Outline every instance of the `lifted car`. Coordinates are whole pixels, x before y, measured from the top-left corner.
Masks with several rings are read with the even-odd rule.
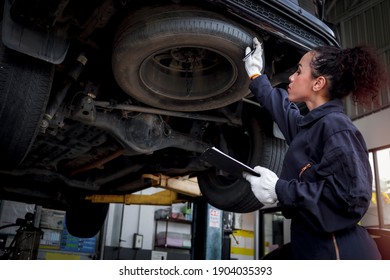
[[[265,71],[274,86],[284,87],[303,53],[316,46],[338,44],[332,31],[321,19],[324,1],[240,0],[157,1],[95,0],[8,0],[3,2],[0,55],[0,198],[24,201],[66,210],[68,231],[77,236],[92,236],[100,229],[108,209],[108,204],[93,204],[83,200],[85,196],[93,194],[120,194],[137,192],[152,185],[141,175],[161,173],[170,176],[196,176],[203,196],[208,203],[223,210],[235,212],[250,212],[262,207],[245,180],[229,176],[200,160],[200,155],[209,147],[214,146],[250,166],[263,165],[279,173],[286,148],[285,141],[274,136],[272,118],[254,101],[248,88],[249,82],[242,60],[245,48],[251,45],[254,36],[262,40],[265,51]]]

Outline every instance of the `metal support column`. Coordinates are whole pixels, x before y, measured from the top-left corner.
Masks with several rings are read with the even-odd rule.
[[[205,245],[206,243],[205,260],[220,260],[222,256],[222,250],[223,228],[222,221],[223,211],[216,208],[208,204],[207,205],[207,217],[206,236]]]

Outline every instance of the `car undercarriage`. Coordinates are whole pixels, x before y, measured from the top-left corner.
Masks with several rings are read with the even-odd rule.
[[[142,174],[164,174],[168,176],[196,176],[203,195],[209,203],[223,210],[239,212],[255,211],[262,206],[253,195],[246,180],[234,178],[200,160],[201,153],[213,145],[248,165],[263,165],[279,173],[286,148],[285,142],[273,135],[274,125],[269,115],[257,105],[248,89],[249,83],[242,60],[245,49],[256,35],[264,44],[266,72],[274,86],[284,87],[302,54],[313,47],[324,44],[337,45],[337,41],[329,28],[317,17],[321,7],[315,0],[311,14],[293,1],[216,1],[126,1],[112,0],[90,1],[58,0],[14,0],[4,1],[4,13],[2,21],[2,35],[0,80],[0,147],[2,155],[0,162],[0,176],[3,182],[0,188],[1,198],[29,201],[57,208],[68,209],[90,194],[111,194],[132,193],[150,187],[151,183]],[[105,215],[106,205],[98,209]]]

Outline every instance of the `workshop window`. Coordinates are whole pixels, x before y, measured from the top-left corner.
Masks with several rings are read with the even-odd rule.
[[[374,150],[369,153],[370,162],[373,174],[373,185],[372,189],[373,193],[371,203],[369,208],[365,216],[362,220],[362,225],[367,226],[376,226],[382,228],[390,228],[390,157],[390,147]]]

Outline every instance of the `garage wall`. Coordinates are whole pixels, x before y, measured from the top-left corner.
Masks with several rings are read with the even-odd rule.
[[[159,209],[165,209],[170,206],[140,205],[110,204],[108,215],[106,222],[103,241],[104,247],[101,258],[106,259],[137,259],[146,260],[155,259],[155,253],[161,252],[154,248],[154,241],[156,230],[157,232],[166,230],[164,224],[156,223],[155,216],[155,211]],[[186,259],[190,259],[189,250],[171,250],[165,253],[164,259],[171,259],[175,260]],[[179,224],[169,223],[169,230],[176,233],[180,233],[191,234],[191,224]],[[150,195],[165,189],[158,188],[149,188],[136,193],[139,195]],[[134,248],[134,241],[133,239],[135,234],[142,235],[142,246],[138,249]]]
[[[133,237],[135,233],[143,235],[143,249],[151,250],[153,245],[154,231],[154,216],[155,206],[143,205],[133,205],[111,204],[108,215],[107,224],[107,228],[105,240],[105,245],[114,247],[133,248]],[[157,188],[150,188],[137,193],[138,194],[149,195],[162,190]]]
[[[389,127],[390,113],[390,108],[386,109],[376,113],[354,121],[355,124],[362,133],[364,138],[366,141],[369,150],[379,148],[386,146],[390,144],[390,131]]]

